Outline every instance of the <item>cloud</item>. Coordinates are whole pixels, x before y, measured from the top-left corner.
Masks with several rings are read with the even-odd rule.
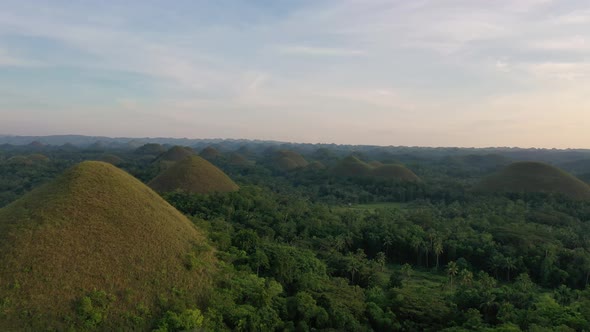
[[[297,45],[292,45],[288,46],[282,46],[278,47],[278,52],[284,54],[294,55],[313,56],[342,57],[359,56],[363,56],[367,55],[367,52],[363,50],[353,49],[338,48],[320,47],[316,47]]]
[[[579,52],[585,52],[590,50],[590,42],[588,42],[586,37],[578,35],[578,36],[569,37],[556,39],[542,40],[535,41],[530,44],[532,48],[544,50],[564,51]]]
[[[43,66],[43,63],[25,58],[17,57],[11,55],[3,49],[0,49],[0,67],[38,67]]]

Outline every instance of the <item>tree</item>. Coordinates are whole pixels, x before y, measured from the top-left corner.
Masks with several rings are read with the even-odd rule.
[[[378,265],[380,269],[382,272],[386,263],[386,257],[385,253],[381,252],[378,252],[375,257],[375,261]]]
[[[411,265],[406,263],[406,264],[403,265],[401,269],[402,272],[406,278],[407,279],[409,279],[411,276],[413,272],[412,266]]]
[[[452,289],[453,287],[453,278],[458,274],[459,270],[459,269],[456,262],[452,261],[448,263],[447,268],[447,273],[450,277],[450,283]]]
[[[434,251],[436,258],[436,268],[438,271],[439,267],[439,257],[443,254],[444,250],[443,244],[441,239],[437,239],[435,243],[434,244]]]

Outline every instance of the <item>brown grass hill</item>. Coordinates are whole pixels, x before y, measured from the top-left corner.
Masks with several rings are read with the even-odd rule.
[[[230,165],[239,166],[248,166],[253,164],[253,162],[249,160],[241,154],[234,152],[229,155],[228,162]]]
[[[370,176],[379,178],[395,180],[409,182],[416,182],[420,181],[419,177],[413,172],[409,169],[401,165],[395,164],[386,164],[373,168],[370,172]]]
[[[369,165],[356,157],[351,155],[351,156],[345,158],[338,162],[332,170],[333,173],[338,176],[353,177],[364,176],[368,176],[373,168]]]
[[[216,149],[210,146],[202,150],[199,155],[205,159],[210,160],[214,160],[220,157],[221,156],[220,152]]]
[[[41,148],[45,147],[45,144],[44,144],[39,141],[33,141],[27,145],[32,148]]]
[[[50,161],[50,158],[42,154],[40,154],[36,153],[38,154],[32,154],[26,157],[33,162],[45,162]]]
[[[483,179],[476,187],[476,191],[489,192],[500,192],[529,193],[534,192],[562,194],[571,198],[581,200],[590,200],[590,186],[572,175],[560,169],[550,165],[538,162],[518,162],[510,165],[498,172]]]
[[[106,162],[116,166],[124,162],[125,161],[121,158],[113,154],[105,154],[100,157],[100,161]]]
[[[310,163],[309,164],[306,168],[308,169],[315,170],[322,170],[326,169],[326,166],[322,163],[318,161],[314,161]]]
[[[143,145],[134,150],[134,154],[141,155],[150,155],[157,156],[165,152],[166,152],[166,148],[160,144],[154,143],[150,143]]]
[[[87,161],[75,166],[53,181],[36,189],[0,210],[0,331],[90,330],[147,330],[162,313],[163,302],[202,303],[211,287],[216,263],[213,250],[206,242],[204,236],[190,221],[153,191],[134,177],[110,164],[94,161]]]
[[[385,165],[379,161],[371,161],[367,164],[370,164],[368,165],[374,168],[379,167]]]
[[[188,147],[176,146],[175,146],[162,153],[157,159],[157,161],[168,161],[175,162],[183,160],[190,156],[196,155],[195,151]]]
[[[29,155],[21,155],[13,156],[6,161],[10,164],[17,165],[21,165],[25,166],[26,165],[43,164],[50,161],[50,160],[47,156],[40,154],[33,154]]]
[[[293,151],[287,150],[279,150],[274,153],[273,158],[273,163],[274,167],[284,171],[288,171],[301,168],[305,168],[309,163],[298,153]]]
[[[188,147],[177,146],[173,146],[165,152],[158,156],[154,162],[154,164],[158,165],[161,169],[165,169],[170,167],[179,161],[186,159],[187,157],[196,155],[196,152],[192,149]]]
[[[216,192],[233,192],[239,189],[238,185],[232,180],[222,171],[208,161],[198,156],[191,156],[181,161],[176,163],[169,168],[163,171],[151,181],[149,182],[149,186],[160,192],[184,191],[194,193],[206,194]]]

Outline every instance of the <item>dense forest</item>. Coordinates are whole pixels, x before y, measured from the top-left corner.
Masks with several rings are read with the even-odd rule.
[[[481,180],[517,161],[537,161],[550,164],[584,180],[590,169],[590,151],[577,150],[465,149],[431,149],[282,144],[272,142],[193,142],[187,150],[197,153],[210,146],[205,157],[240,186],[240,190],[202,194],[180,189],[159,194],[205,233],[218,261],[216,274],[205,302],[190,302],[190,296],[161,300],[157,311],[136,310],[126,323],[129,329],[148,327],[156,331],[203,330],[220,331],[589,331],[590,323],[590,200],[570,196],[564,187],[562,191],[534,190],[478,191]],[[172,146],[153,144],[115,144],[47,145],[39,143],[0,146],[0,207],[6,206],[83,160],[99,160],[114,164],[146,184],[168,167],[163,156]],[[101,330],[108,326],[108,298],[115,295],[96,290],[77,305],[77,317],[69,317],[75,330]],[[385,172],[392,165],[404,165],[405,179]],[[0,298],[0,320],[10,304]],[[188,269],[203,264],[196,258],[188,262]]]

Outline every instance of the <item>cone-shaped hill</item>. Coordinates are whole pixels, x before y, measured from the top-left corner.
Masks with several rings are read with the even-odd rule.
[[[208,160],[214,160],[220,157],[221,155],[218,150],[210,146],[208,147],[207,147],[200,152],[200,156]]]
[[[113,154],[105,154],[100,157],[100,161],[106,162],[114,165],[118,165],[124,162],[124,160],[118,156]]]
[[[75,166],[53,181],[32,191],[13,203],[0,210],[0,298],[2,302],[0,313],[0,330],[78,330],[92,319],[101,330],[145,330],[159,314],[158,298],[175,299],[174,288],[200,302],[210,286],[215,262],[213,250],[206,243],[201,233],[191,222],[148,187],[130,175],[110,164],[94,161],[87,161]],[[126,328],[130,316],[142,315],[146,319]],[[137,311],[140,303],[143,314]],[[109,317],[101,323],[102,317]]]
[[[286,171],[307,167],[309,163],[298,153],[293,151],[287,150],[279,150],[274,153],[273,159],[273,163],[275,167],[281,170]]]
[[[352,155],[341,160],[332,170],[335,175],[347,177],[371,177],[403,181],[414,182],[420,181],[419,177],[410,170],[404,166],[396,164],[389,164],[373,163],[374,166],[364,162],[355,156]]]
[[[148,184],[158,192],[169,192],[179,190],[194,193],[206,194],[216,192],[230,192],[239,190],[238,185],[232,180],[221,170],[206,160],[198,156],[191,156],[181,161],[176,163],[169,168],[163,171]]]
[[[254,163],[250,161],[239,153],[233,152],[235,153],[231,153],[229,157],[228,162],[230,165],[239,166],[248,166]]]
[[[485,178],[476,186],[476,191],[491,192],[533,192],[556,193],[562,194],[575,199],[586,200],[590,200],[590,186],[572,175],[556,167],[542,163],[536,162],[518,162],[510,165],[501,171]]]
[[[401,181],[416,182],[420,180],[418,176],[413,172],[407,168],[401,165],[395,164],[386,164],[376,167],[370,171],[371,176],[380,178],[400,180]]]
[[[165,152],[166,148],[160,144],[154,143],[149,143],[141,146],[137,148],[134,152],[135,154],[142,155],[159,155]]]
[[[340,176],[352,177],[359,176],[368,176],[372,168],[370,165],[362,161],[354,156],[350,156],[341,160],[333,169],[333,174]]]
[[[195,155],[195,151],[188,147],[174,146],[162,154],[157,158],[157,161],[175,162],[183,160],[190,156]]]

